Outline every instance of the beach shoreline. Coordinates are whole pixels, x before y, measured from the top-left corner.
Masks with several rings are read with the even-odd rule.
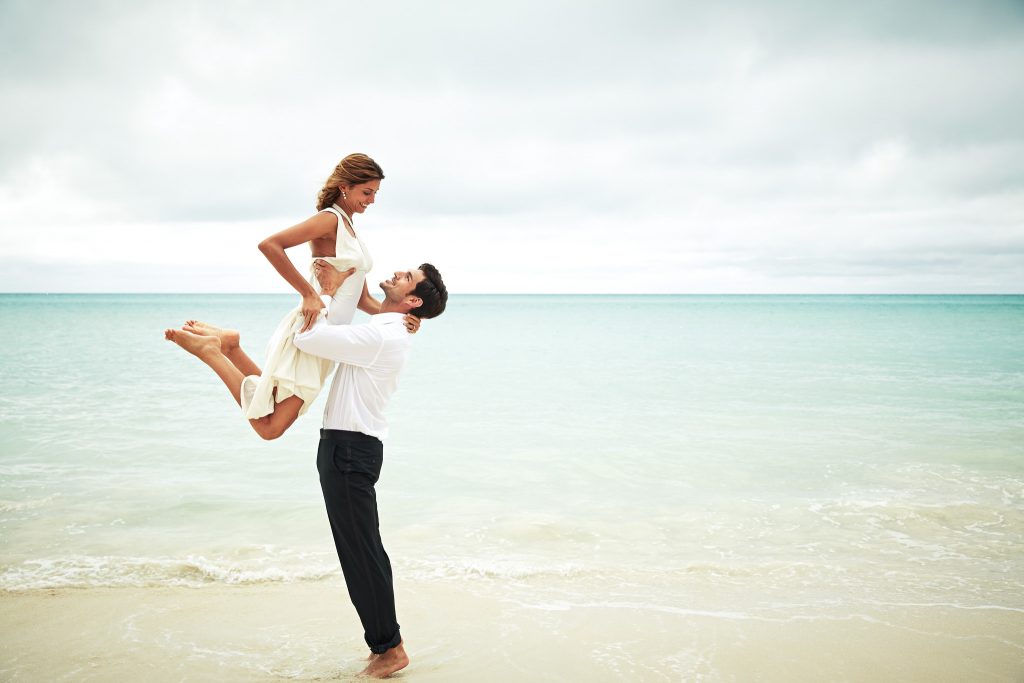
[[[1023,647],[1024,610],[945,605],[856,607],[769,619],[738,613],[657,609],[653,605],[591,604],[526,605],[487,594],[486,586],[467,586],[455,581],[404,581],[398,585],[399,614],[412,664],[400,677],[417,681],[504,681],[541,680],[606,681],[750,680],[939,681],[946,680],[1015,681],[1024,673],[1020,657]],[[8,681],[211,680],[226,681],[353,680],[368,652],[339,577],[321,581],[193,588],[174,587],[72,588],[0,592],[0,618],[4,634],[1,676]]]

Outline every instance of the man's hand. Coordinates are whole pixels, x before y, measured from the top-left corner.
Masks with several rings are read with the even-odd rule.
[[[346,279],[354,273],[356,269],[353,267],[343,272],[337,270],[325,261],[318,259],[314,261],[314,273],[317,280],[320,285],[322,293],[333,297],[339,288]]]

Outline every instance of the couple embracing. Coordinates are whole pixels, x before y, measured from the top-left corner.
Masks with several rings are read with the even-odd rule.
[[[325,410],[317,457],[317,466],[331,529],[350,597],[361,621],[371,654],[363,675],[382,679],[409,664],[396,616],[391,566],[380,537],[374,485],[380,475],[387,425],[384,414],[422,319],[437,317],[445,310],[448,294],[440,274],[432,264],[396,271],[390,279],[380,282],[383,300],[372,297],[365,279],[373,262],[351,219],[374,203],[384,175],[379,165],[364,154],[350,154],[339,163],[318,195],[317,214],[260,242],[260,249],[283,278],[302,296],[302,304],[284,318],[273,335],[262,370],[241,348],[239,333],[192,319],[179,329],[167,329],[164,336],[207,364],[226,386],[254,430],[264,439],[277,439],[307,410],[337,363]],[[310,277],[299,274],[284,250],[307,242],[311,248]],[[356,309],[371,314],[367,324],[351,325]]]

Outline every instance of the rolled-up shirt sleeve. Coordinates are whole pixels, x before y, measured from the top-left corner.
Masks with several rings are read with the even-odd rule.
[[[295,346],[302,351],[325,359],[362,367],[369,367],[375,362],[383,346],[384,339],[379,326],[369,324],[351,325],[332,325],[321,318],[311,329],[303,333],[296,333],[294,340]]]
[[[324,303],[326,307],[326,311],[325,318],[329,324],[335,325],[342,324],[349,324],[351,317],[345,306],[336,305],[336,300],[328,295],[321,295],[321,299]]]

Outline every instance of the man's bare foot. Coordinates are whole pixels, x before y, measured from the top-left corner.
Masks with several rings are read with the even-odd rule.
[[[202,336],[212,336],[216,337],[220,340],[221,348],[221,352],[226,355],[231,351],[239,346],[240,342],[240,333],[235,330],[220,328],[204,322],[196,320],[188,320],[182,327],[183,330]]]
[[[202,360],[209,358],[212,354],[221,354],[221,342],[216,336],[205,336],[194,334],[188,331],[182,330],[167,329],[165,332],[165,339],[172,341],[190,353],[196,356]]]
[[[406,667],[409,663],[409,659],[404,649],[404,643],[400,642],[397,646],[386,651],[371,658],[369,665],[358,675],[362,677],[377,678],[385,678]]]

